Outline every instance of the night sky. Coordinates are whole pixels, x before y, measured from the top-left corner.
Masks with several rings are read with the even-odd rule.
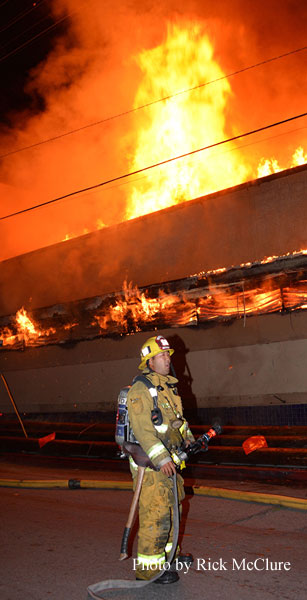
[[[0,122],[9,125],[14,112],[29,107],[33,113],[44,108],[43,98],[37,93],[29,95],[26,90],[30,70],[42,61],[51,49],[56,37],[64,31],[65,24],[61,23],[39,36],[39,34],[54,25],[56,20],[51,13],[49,0],[42,0],[35,2],[28,0],[8,0],[0,2],[0,70],[2,91],[0,97]],[[38,35],[36,39],[31,39]]]

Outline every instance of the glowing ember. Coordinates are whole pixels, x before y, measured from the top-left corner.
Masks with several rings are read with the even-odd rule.
[[[73,329],[73,328],[78,326],[78,323],[67,323],[69,324],[65,324],[63,328],[65,329],[63,330],[69,330]]]
[[[276,261],[276,260],[285,259],[289,257],[295,257],[301,255],[307,255],[307,249],[302,249],[298,251],[289,252],[283,255],[279,256],[276,255],[263,258],[262,260],[259,260],[259,264],[265,264]],[[217,274],[226,272],[227,268],[220,268],[215,270],[207,271],[203,271],[189,276],[192,277],[196,277],[200,278],[205,277],[212,274],[216,275]],[[240,263],[240,268],[246,268],[252,266],[252,262]],[[234,268],[233,264],[230,268]]]
[[[209,291],[212,293],[205,298],[199,300],[197,310],[200,320],[211,319],[215,319],[221,317],[233,316],[240,317],[251,314],[275,312],[282,309],[282,301],[280,289],[270,291],[266,291],[261,289],[254,289],[246,291],[231,291],[231,288],[225,291],[213,288]]]
[[[7,327],[4,327],[1,331],[0,333],[3,345],[4,346],[13,346],[20,341],[21,337],[17,335],[13,334],[12,330]]]

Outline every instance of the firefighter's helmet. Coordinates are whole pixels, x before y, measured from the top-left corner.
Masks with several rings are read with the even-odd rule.
[[[168,341],[163,336],[159,335],[150,338],[146,340],[141,349],[141,362],[139,366],[139,369],[143,370],[146,366],[147,361],[151,358],[163,352],[168,351],[171,357],[174,352],[174,350],[170,348]]]

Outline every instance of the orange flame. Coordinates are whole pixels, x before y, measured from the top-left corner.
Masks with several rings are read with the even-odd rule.
[[[186,311],[190,307],[188,302],[176,295],[167,294],[163,291],[159,290],[158,298],[147,298],[144,292],[140,292],[137,286],[133,287],[132,283],[123,282],[123,299],[117,300],[115,305],[108,308],[107,314],[99,315],[95,315],[95,321],[99,324],[100,330],[105,331],[113,323],[117,324],[123,333],[127,333],[131,329],[134,331],[140,331],[141,325],[154,319],[156,316],[166,314],[171,315],[172,311],[176,311],[177,317],[181,304]]]
[[[143,73],[143,78],[135,98],[134,106],[151,104],[152,98],[168,97],[172,90],[179,90],[177,95],[154,106],[145,116],[138,114],[138,126],[136,138],[136,146],[131,164],[131,171],[135,171],[145,166],[159,163],[169,159],[218,142],[238,132],[232,130],[231,135],[227,135],[226,126],[227,103],[232,93],[229,80],[223,78],[224,74],[214,57],[214,50],[211,42],[199,24],[187,23],[181,26],[169,24],[166,39],[161,45],[149,50],[145,50],[135,58]],[[307,157],[302,147],[297,148],[289,164],[281,169],[276,158],[262,158],[256,171],[240,151],[230,152],[235,149],[234,143],[227,143],[227,152],[214,148],[167,164],[147,172],[139,184],[133,187],[128,200],[126,214],[127,219],[150,213],[187,200],[233,186],[253,178],[261,177],[307,162]],[[209,82],[219,80],[214,84],[193,89],[205,82]],[[191,92],[183,94],[179,91],[191,88]]]
[[[21,342],[22,342],[26,345],[32,345],[41,338],[50,336],[56,332],[56,328],[51,328],[43,329],[37,326],[29,317],[23,306],[16,314],[15,319],[17,332],[15,335],[12,330],[6,327],[1,333],[4,346],[12,346]]]
[[[45,110],[17,114],[1,137],[1,153],[6,155],[1,173],[2,216],[47,200],[59,198],[128,173],[232,137],[243,132],[304,110],[304,89],[301,76],[304,56],[300,53],[245,73],[245,69],[262,59],[279,54],[282,35],[273,37],[269,28],[264,32],[263,23],[273,23],[287,33],[288,49],[303,46],[305,33],[299,8],[291,12],[284,6],[282,18],[271,6],[269,20],[259,11],[246,11],[246,19],[242,18],[242,4],[239,22],[230,3],[224,2],[225,11],[203,9],[202,2],[194,3],[196,24],[183,16],[186,11],[170,10],[167,3],[160,3],[158,11],[137,6],[137,35],[117,35],[135,25],[135,2],[130,2],[133,18],[127,7],[117,12],[114,21],[114,7],[98,2],[95,10],[83,11],[76,10],[67,23],[72,28],[74,43],[63,38],[31,74],[30,93],[38,92]],[[126,179],[127,187],[119,189],[119,183],[96,189],[89,198],[84,194],[73,197],[73,204],[67,200],[4,222],[1,249],[1,260],[95,230],[103,223],[107,226],[261,176],[307,162],[302,129],[282,131],[292,136],[291,161],[284,157],[287,149],[271,137],[253,136],[243,150],[243,144],[226,144],[144,172],[137,182]],[[53,5],[81,5],[80,0],[53,1]],[[261,47],[253,42],[259,35],[263,41],[265,32],[269,39]],[[167,18],[174,20],[165,34]],[[76,72],[67,67],[72,64],[79,66]],[[222,77],[235,71],[238,77]],[[131,111],[132,103],[143,110]],[[153,103],[163,97],[170,97],[165,101]],[[28,148],[26,152],[14,152]]]
[[[35,327],[34,323],[31,321],[26,312],[24,308],[23,307],[17,312],[16,317],[16,321],[18,330],[24,335],[25,339],[30,338],[35,338],[39,336],[39,332]]]
[[[307,281],[304,279],[281,285],[277,273],[272,275],[268,274],[253,288],[252,281],[244,280],[226,284],[215,284],[205,281],[203,287],[198,287],[170,294],[160,289],[155,297],[150,297],[147,291],[142,291],[130,283],[124,282],[122,293],[99,309],[92,321],[88,320],[85,325],[87,334],[91,326],[93,335],[97,335],[97,327],[100,335],[115,333],[125,335],[147,329],[154,329],[195,325],[213,320],[221,320],[239,318],[245,319],[250,315],[307,309]],[[67,331],[70,339],[72,335],[72,329],[77,328],[75,339],[79,339],[80,335],[79,322],[72,322],[60,325],[56,328],[42,328],[30,318],[23,307],[17,313],[15,318],[17,333],[5,326],[0,332],[0,337],[4,347],[17,347],[21,344],[32,346],[67,340]],[[205,275],[199,273],[198,277],[200,284]],[[269,257],[261,262],[265,264],[275,257]],[[305,250],[294,254],[307,254]]]
[[[150,117],[144,117],[140,123],[131,170],[136,170],[146,165],[154,164],[159,162],[217,142],[227,137],[225,130],[225,115],[226,103],[231,91],[229,82],[225,79],[218,84],[202,87],[190,93],[180,94],[170,100],[155,106]],[[169,163],[164,167],[152,171],[133,189],[129,199],[126,217],[130,219],[234,184],[246,180],[249,170],[238,156],[230,154],[221,156],[217,154],[215,148],[205,153]],[[194,87],[204,82],[222,78],[224,74],[213,56],[213,48],[207,35],[203,34],[199,25],[188,23],[185,28],[169,24],[166,41],[158,47],[142,52],[136,59],[144,75],[135,99],[135,106],[146,104],[156,97],[166,97],[173,89],[182,90]]]
[[[258,166],[257,171],[257,177],[263,177],[275,173],[279,172],[287,168],[299,166],[305,164],[307,161],[307,154],[304,154],[304,149],[300,146],[294,152],[290,163],[288,166],[281,168],[278,162],[275,158],[267,159],[262,158]]]

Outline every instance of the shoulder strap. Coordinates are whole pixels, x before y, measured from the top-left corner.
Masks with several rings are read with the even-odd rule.
[[[148,378],[144,375],[137,375],[133,380],[133,384],[139,381],[143,383],[147,388],[153,398],[154,408],[157,408],[158,394],[157,389]]]

